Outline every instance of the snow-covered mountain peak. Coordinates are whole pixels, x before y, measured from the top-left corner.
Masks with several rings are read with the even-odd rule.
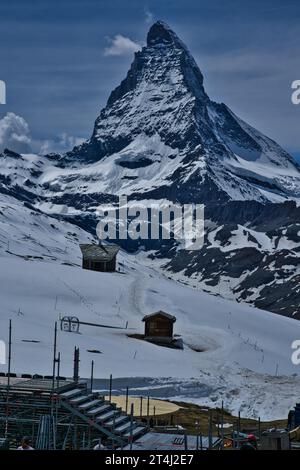
[[[217,104],[209,98],[203,86],[203,76],[195,61],[185,45],[172,29],[161,20],[150,27],[147,38],[147,45],[137,52],[125,79],[111,92],[106,105],[97,119],[90,139],[66,155],[65,160],[84,164],[103,161],[105,174],[105,191],[123,193],[128,191],[128,181],[135,181],[133,190],[139,197],[159,199],[168,186],[168,198],[183,202],[198,202],[234,200],[279,201],[300,196],[300,174],[299,167],[290,156],[273,141],[236,116],[225,104]],[[149,143],[159,141],[161,147],[169,147],[169,152],[160,155],[155,144],[152,149]],[[149,176],[146,186],[142,169],[146,169]],[[111,183],[107,172],[108,162],[112,178]],[[176,157],[176,165],[170,165],[170,160]],[[128,155],[128,166],[124,160],[124,154]],[[147,141],[147,151],[145,151],[143,141]],[[159,160],[159,171],[155,168]],[[187,192],[191,195],[189,201]],[[103,191],[102,180],[100,186]]]
[[[158,21],[152,25],[147,36],[147,48],[152,48],[156,49],[156,52],[160,54],[165,54],[168,48],[170,52],[176,50],[181,56],[181,66],[183,75],[186,75],[186,67],[188,64],[190,68],[189,73],[196,74],[194,85],[196,85],[195,89],[190,91],[197,94],[197,88],[202,88],[203,82],[203,76],[187,47],[172,29],[164,21]],[[191,81],[189,85],[193,85]]]
[[[182,44],[180,40],[174,31],[170,28],[168,24],[163,21],[159,20],[152,25],[148,33],[147,38],[147,46],[150,47],[154,46],[158,44],[170,44],[178,46]]]

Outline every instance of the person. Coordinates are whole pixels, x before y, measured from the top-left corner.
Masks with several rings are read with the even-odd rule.
[[[104,445],[102,443],[100,438],[98,444],[94,446],[93,450],[104,450],[106,449]]]
[[[31,441],[29,437],[28,436],[24,436],[21,441],[21,445],[16,449],[19,450],[34,450],[34,448],[30,446],[31,442]]]
[[[253,447],[254,447],[256,451],[257,449],[257,439],[255,435],[253,434],[249,434],[247,437],[248,442],[250,442]]]
[[[256,437],[252,434],[250,434],[247,436],[247,440],[245,440],[242,444],[241,443],[240,450],[257,450],[257,441]]]

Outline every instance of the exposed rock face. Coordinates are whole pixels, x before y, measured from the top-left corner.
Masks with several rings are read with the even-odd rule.
[[[168,261],[161,260],[163,268],[182,281],[189,279],[191,284],[196,287],[200,287],[217,295],[228,297],[234,296],[238,301],[244,301],[252,303],[259,308],[300,319],[299,305],[300,301],[300,239],[300,207],[296,207],[296,203],[290,202],[285,204],[258,205],[258,211],[253,213],[247,210],[247,218],[246,222],[241,216],[241,223],[235,222],[239,211],[231,219],[226,220],[226,212],[219,221],[216,214],[211,214],[212,219],[208,222],[207,233],[203,249],[186,256],[183,251],[178,251],[173,248],[163,258],[169,257]],[[274,214],[274,206],[277,206],[278,213]],[[242,206],[249,205],[243,201]]]

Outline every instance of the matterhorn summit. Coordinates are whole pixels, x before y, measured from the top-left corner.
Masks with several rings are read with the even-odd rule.
[[[300,193],[300,176],[299,167],[288,153],[273,141],[237,117],[226,105],[213,102],[205,92],[202,73],[187,48],[170,27],[160,20],[150,27],[147,37],[147,45],[135,54],[134,60],[126,77],[110,95],[107,104],[96,120],[91,139],[67,154],[67,159],[88,163],[104,161],[106,181],[102,188],[104,192],[133,193],[143,193],[143,198],[160,198],[162,189],[168,198],[184,202],[192,197],[193,201],[248,200],[264,201],[298,197]]]

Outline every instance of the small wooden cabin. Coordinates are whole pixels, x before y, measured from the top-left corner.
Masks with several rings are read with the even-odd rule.
[[[158,311],[149,315],[147,315],[143,318],[143,322],[145,322],[145,340],[152,340],[166,342],[173,342],[173,325],[176,321],[176,317],[173,316],[167,313],[162,311]]]
[[[83,256],[82,261],[82,268],[85,269],[92,270],[100,272],[114,272],[116,269],[116,258],[120,247],[116,245],[107,245],[85,244],[81,244],[80,247]]]

